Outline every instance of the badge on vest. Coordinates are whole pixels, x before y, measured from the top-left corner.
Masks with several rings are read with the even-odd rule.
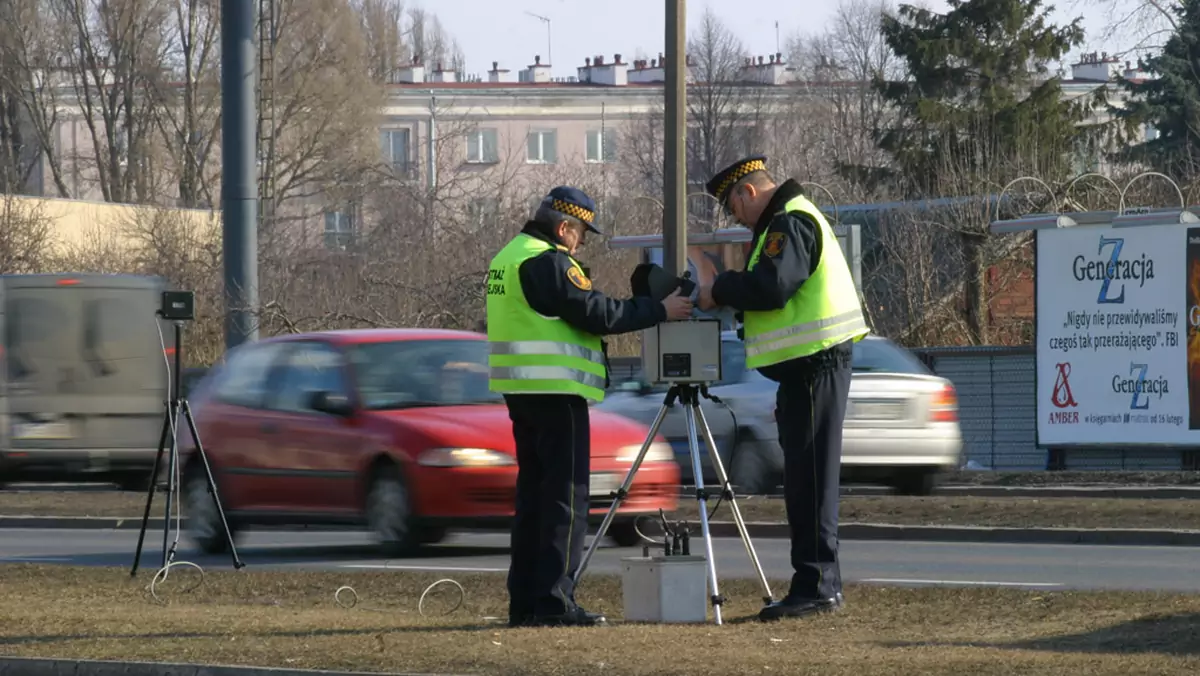
[[[578,288],[584,291],[590,291],[592,288],[592,282],[577,268],[572,266],[567,270],[566,274],[569,281]]]
[[[766,240],[763,251],[766,256],[774,258],[782,252],[786,239],[786,234],[778,232],[773,232],[766,235]]]

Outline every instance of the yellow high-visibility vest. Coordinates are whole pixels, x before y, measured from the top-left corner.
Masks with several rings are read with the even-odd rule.
[[[530,307],[522,289],[519,268],[523,262],[554,248],[553,244],[523,233],[517,236],[492,259],[488,274],[486,296],[487,330],[489,346],[489,387],[491,391],[508,394],[575,394],[597,402],[604,400],[606,373],[601,338],[573,326],[560,318],[541,315]],[[581,267],[572,258],[572,263],[578,272],[578,279],[586,279]]]
[[[745,311],[743,320],[747,368],[760,368],[816,353],[848,340],[859,341],[869,333],[852,276],[834,232],[818,208],[802,195],[789,200],[782,212],[800,212],[812,219],[819,226],[822,244],[815,270],[782,309],[769,311]],[[759,261],[768,235],[760,237],[747,266],[747,271],[753,270]]]

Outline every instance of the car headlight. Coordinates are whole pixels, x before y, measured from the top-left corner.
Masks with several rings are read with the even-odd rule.
[[[515,460],[513,456],[490,449],[474,448],[438,448],[425,451],[418,457],[418,464],[425,466],[438,467],[491,467],[515,465]]]
[[[656,462],[674,462],[674,454],[670,445],[662,442],[655,442],[650,445],[642,464]],[[622,447],[617,456],[617,462],[623,463],[632,464],[641,450],[643,444],[638,444]]]

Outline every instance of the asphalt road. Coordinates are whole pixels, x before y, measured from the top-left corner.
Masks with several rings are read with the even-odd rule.
[[[842,543],[843,574],[846,581],[898,585],[946,585],[1001,586],[1035,589],[1113,589],[1200,592],[1200,548],[860,541]],[[458,533],[416,557],[390,560],[376,554],[366,532],[248,532],[239,544],[239,552],[248,569],[411,570],[457,572],[502,572],[507,570],[507,535],[488,533]],[[0,563],[27,562],[130,567],[136,547],[137,531],[95,530],[17,530],[0,530]],[[740,540],[720,538],[713,541],[719,577],[752,577],[756,576]],[[788,543],[774,538],[753,541],[769,578],[782,580],[790,575]],[[642,549],[607,546],[598,550],[589,568],[590,572],[619,573],[621,557],[639,556]],[[194,552],[183,536],[176,559],[192,561],[208,570],[231,569],[231,556],[205,556]],[[148,532],[140,566],[150,576],[162,563],[162,530]],[[693,551],[702,550],[703,540],[693,540]]]

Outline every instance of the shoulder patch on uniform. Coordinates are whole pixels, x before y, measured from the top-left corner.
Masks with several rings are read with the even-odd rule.
[[[584,291],[590,291],[592,288],[592,282],[577,268],[573,266],[567,269],[566,276],[571,283],[578,288]]]
[[[786,234],[778,232],[771,232],[766,235],[766,239],[763,250],[766,256],[774,258],[779,255],[782,251],[786,242]]]

